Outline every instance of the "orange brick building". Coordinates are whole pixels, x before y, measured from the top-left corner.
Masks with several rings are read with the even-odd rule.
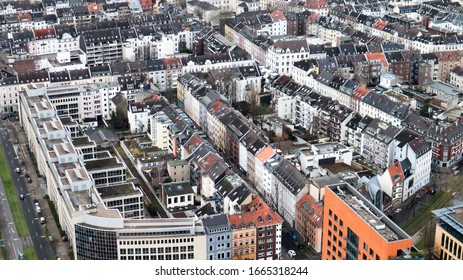
[[[351,260],[355,259],[364,260],[385,260],[405,257],[410,254],[410,250],[412,246],[412,238],[387,217],[349,184],[343,183],[338,185],[325,187],[323,226],[322,260]]]
[[[229,222],[232,233],[232,256],[233,260],[259,260],[263,259],[274,260],[280,259],[281,255],[281,239],[283,219],[266,204],[259,196],[255,196],[243,212],[237,214],[229,215]]]
[[[323,223],[323,206],[319,203],[312,197],[308,194],[306,194],[296,203],[296,215],[295,228],[302,236],[309,246],[311,246],[317,253],[321,252],[322,239]]]

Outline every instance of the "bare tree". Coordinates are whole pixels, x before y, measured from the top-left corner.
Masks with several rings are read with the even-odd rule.
[[[234,80],[232,79],[231,75],[226,75],[222,77],[221,81],[218,81],[220,87],[219,91],[227,97],[231,103],[233,103],[237,101],[236,90],[236,84]]]

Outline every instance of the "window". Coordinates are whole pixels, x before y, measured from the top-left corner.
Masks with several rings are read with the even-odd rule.
[[[333,214],[331,209],[329,209],[329,216],[333,216],[331,215]]]

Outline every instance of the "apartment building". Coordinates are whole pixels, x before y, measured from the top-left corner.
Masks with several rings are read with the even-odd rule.
[[[380,119],[373,119],[365,128],[362,133],[363,135],[363,141],[361,151],[363,156],[367,161],[372,163],[382,168],[386,168],[392,164],[393,158],[393,147],[394,139],[400,131],[400,129],[392,125],[379,120]]]
[[[169,146],[169,131],[170,127],[174,124],[167,116],[163,111],[160,111],[150,116],[150,128],[148,134],[154,146],[158,147],[162,150],[168,150]]]
[[[190,177],[190,171],[189,162],[185,160],[171,160],[167,162],[167,171],[169,175],[173,182],[180,182],[187,181]]]
[[[284,40],[280,40],[276,41],[273,45],[268,48],[267,53],[266,66],[276,71],[280,74],[291,75],[291,71],[293,63],[300,60],[304,59],[308,59],[310,55],[309,45],[308,44],[307,39],[303,38],[303,39]]]
[[[283,159],[275,168],[272,173],[274,185],[271,187],[276,191],[276,196],[271,198],[276,208],[277,206],[278,211],[287,222],[293,227],[295,223],[296,209],[296,204],[304,194],[308,192],[309,183],[305,176],[300,172],[287,160]]]
[[[87,65],[94,65],[115,62],[122,59],[122,44],[120,32],[119,28],[110,28],[112,29],[100,30],[95,30],[87,31],[81,35],[80,40],[80,47],[87,55]]]
[[[248,259],[265,259],[276,260],[281,257],[281,243],[280,243],[282,231],[282,218],[268,207],[260,197],[256,196],[253,200],[247,207],[247,209],[239,214],[229,215],[229,220],[232,231],[232,241],[233,259],[243,260]]]
[[[232,260],[232,239],[231,230],[227,216],[223,214],[218,214],[216,215],[203,217],[202,222],[205,229],[206,237],[206,247],[207,252],[206,259],[209,260]]]
[[[232,240],[232,256],[233,260],[256,260],[256,245],[257,233],[256,228],[254,222],[249,218],[250,214],[235,214],[228,216],[229,222],[231,228]]]
[[[317,253],[320,253],[322,248],[323,214],[323,206],[315,201],[315,199],[308,194],[306,194],[297,202],[296,209],[296,216],[295,229],[303,238],[307,245],[312,247]]]
[[[355,188],[346,183],[341,183],[336,185],[325,187],[323,225],[322,260],[387,260],[410,256],[413,239],[383,213],[360,194]]]

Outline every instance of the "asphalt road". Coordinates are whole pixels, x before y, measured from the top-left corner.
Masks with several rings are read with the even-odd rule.
[[[21,203],[22,209],[29,231],[32,242],[39,260],[49,259],[48,260],[54,259],[48,240],[44,233],[44,229],[39,220],[39,216],[36,212],[36,209],[32,198],[27,186],[25,175],[26,171],[21,169],[21,173],[16,173],[15,168],[20,166],[19,159],[14,148],[12,139],[7,130],[3,122],[0,122],[0,138],[10,172],[12,180],[16,188],[17,195],[22,194],[26,197]]]

